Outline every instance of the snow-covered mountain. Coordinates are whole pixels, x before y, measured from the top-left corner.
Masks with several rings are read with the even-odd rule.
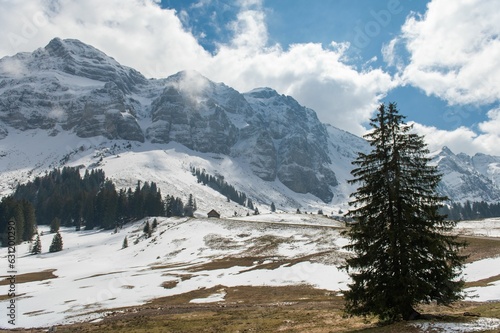
[[[210,192],[212,196],[219,197],[214,191],[198,184],[190,172],[191,167],[205,169],[208,173],[224,176],[226,181],[261,205],[273,202],[279,207],[308,209],[344,207],[353,188],[346,181],[350,178],[351,162],[359,151],[366,151],[370,148],[362,138],[320,122],[314,111],[300,105],[293,97],[281,95],[271,88],[259,88],[243,94],[224,84],[213,82],[194,71],[183,71],[164,79],[147,79],[135,70],[122,65],[100,51],[77,40],[55,38],[45,47],[30,53],[22,53],[0,59],[0,194],[7,194],[17,184],[54,167],[70,165],[88,168],[101,167],[122,186],[133,186],[137,180],[157,182],[164,193],[180,195],[198,191]],[[445,175],[442,190],[452,199],[461,200],[468,197],[496,200],[500,197],[498,157],[473,157],[477,164],[469,163],[491,186],[485,188],[482,183],[466,178],[467,174],[446,168],[450,156],[438,155],[439,165]],[[463,187],[453,192],[449,190],[464,182],[470,184],[466,192]]]
[[[463,153],[455,154],[447,147],[443,147],[441,150],[433,154],[433,161],[438,167],[443,176],[439,189],[442,194],[448,196],[451,200],[456,202],[475,201],[498,202],[500,199],[500,157],[493,156],[482,154],[477,154],[472,157]]]

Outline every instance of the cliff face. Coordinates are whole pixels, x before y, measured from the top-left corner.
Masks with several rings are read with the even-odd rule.
[[[6,125],[22,130],[39,128],[51,131],[54,135],[61,130],[71,130],[81,137],[103,136],[110,139],[119,139],[144,141],[144,136],[136,118],[136,104],[131,97],[131,92],[146,84],[147,80],[137,71],[122,66],[101,52],[76,40],[66,40],[54,39],[45,48],[36,50],[32,53],[22,53],[12,57],[7,57],[0,60],[0,120]]]
[[[475,201],[498,202],[500,198],[500,157],[491,156],[482,154],[477,154],[471,157],[465,154],[454,154],[449,148],[445,147],[440,151],[434,154],[433,161],[438,167],[443,176],[439,189],[442,194],[447,196],[453,201]]]
[[[327,202],[334,196],[331,187],[336,186],[338,182],[331,168],[332,162],[328,155],[328,133],[313,111],[298,104],[293,98],[281,95],[269,88],[258,89],[244,95],[221,83],[215,83],[193,71],[184,71],[161,80],[148,80],[135,70],[121,65],[100,51],[77,40],[63,40],[56,38],[45,47],[30,53],[23,53],[0,59],[0,137],[7,136],[9,127],[19,130],[37,129],[49,131],[50,135],[56,135],[62,131],[70,131],[83,138],[102,136],[108,139],[118,139],[142,142],[165,143],[176,141],[195,151],[225,154],[246,161],[256,176],[268,181],[279,180],[294,192],[310,193]]]
[[[72,133],[82,138],[103,137],[107,139],[161,144],[177,142],[193,150],[205,153],[223,154],[240,161],[255,175],[266,182],[279,181],[293,192],[313,195],[328,203],[337,195],[337,202],[348,201],[348,194],[354,190],[345,183],[350,177],[351,161],[356,158],[357,152],[370,150],[368,144],[360,138],[319,121],[314,111],[301,105],[290,96],[281,95],[271,88],[259,88],[243,94],[224,84],[213,82],[194,71],[184,71],[163,79],[147,79],[135,70],[121,65],[112,58],[98,50],[77,40],[63,40],[55,38],[45,48],[0,59],[0,140],[7,137],[12,129],[21,131],[32,130],[46,131],[54,137],[63,132]],[[500,157],[479,154],[472,157],[462,154],[456,155],[445,148],[433,157],[444,177],[439,190],[453,201],[475,200],[496,201],[500,200]]]

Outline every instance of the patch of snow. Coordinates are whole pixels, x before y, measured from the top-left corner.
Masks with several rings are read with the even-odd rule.
[[[458,233],[463,235],[476,236],[480,236],[500,238],[500,218],[487,218],[489,219],[466,221],[459,221],[455,229]]]
[[[480,318],[476,320],[469,323],[459,323],[429,322],[425,322],[411,323],[410,325],[418,328],[424,332],[447,333],[461,333],[478,332],[482,332],[488,330],[494,330],[500,328],[500,319],[490,318]]]
[[[225,290],[220,292],[216,293],[209,296],[205,298],[198,298],[190,300],[189,304],[190,303],[211,303],[220,302],[224,301],[226,294]]]

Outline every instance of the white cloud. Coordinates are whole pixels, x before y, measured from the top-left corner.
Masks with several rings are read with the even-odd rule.
[[[462,152],[467,154],[472,155],[479,151],[487,154],[500,156],[500,108],[491,110],[487,113],[488,119],[478,125],[479,132],[476,132],[463,126],[451,131],[441,130],[434,127],[426,126],[416,123],[412,123],[416,132],[421,135],[425,135],[425,140],[428,145],[430,150],[434,151],[447,145],[453,152],[458,153]]]
[[[163,10],[152,0],[90,0],[82,1],[60,0],[56,1],[37,1],[33,2],[3,1],[0,13],[0,25],[4,33],[0,34],[0,55],[11,55],[20,51],[32,51],[37,48],[45,46],[54,37],[79,39],[103,51],[123,64],[136,68],[147,76],[155,77],[173,73],[181,69],[189,68],[193,64],[207,62],[208,54],[198,43],[191,33],[184,30],[178,14],[172,10]]]
[[[23,62],[17,59],[13,58],[8,58],[1,62],[0,64],[0,71],[6,74],[7,75],[18,78],[28,73],[28,69],[26,68],[25,67]]]
[[[384,51],[385,58],[388,62],[399,65],[395,52],[396,44],[402,42],[410,54],[410,58],[402,73],[402,78],[407,82],[422,89],[428,94],[433,94],[444,99],[450,104],[486,104],[500,101],[500,24],[500,12],[497,0],[432,0],[428,5],[428,9],[425,16],[413,15],[409,16],[402,28],[402,35],[387,45]]]
[[[362,124],[367,122],[380,100],[395,84],[390,75],[379,69],[365,69],[361,71],[347,65],[345,52],[350,45],[335,42],[325,47],[320,44],[295,44],[285,50],[279,45],[269,45],[265,14],[260,0],[242,0],[238,2],[241,9],[230,25],[234,36],[230,42],[218,45],[217,50],[212,54],[203,49],[191,32],[184,30],[181,20],[184,14],[160,8],[156,1],[148,0],[24,1],[3,0],[0,15],[0,27],[4,33],[0,35],[0,56],[11,55],[20,51],[30,51],[45,46],[53,37],[76,38],[101,50],[123,64],[135,68],[148,77],[165,77],[181,70],[196,70],[216,82],[223,82],[243,92],[261,86],[268,86],[298,99],[300,103],[316,110],[321,120],[357,134],[363,134],[365,130]],[[199,6],[209,2],[198,1]]]

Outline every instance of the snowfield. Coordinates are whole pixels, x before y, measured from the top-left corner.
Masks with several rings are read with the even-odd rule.
[[[198,210],[196,219],[178,218],[158,218],[159,225],[150,239],[145,238],[142,229],[146,220],[127,225],[117,232],[97,230],[76,232],[72,229],[61,228],[65,250],[58,253],[47,253],[53,236],[46,227],[40,226],[43,254],[30,256],[30,243],[18,245],[16,266],[18,279],[30,273],[38,275],[16,285],[17,327],[39,327],[101,318],[103,314],[97,311],[142,304],[154,298],[185,293],[200,288],[209,288],[219,285],[278,286],[298,284],[307,284],[337,293],[347,287],[348,275],[337,268],[348,253],[342,248],[348,241],[339,235],[344,223],[315,214],[321,208],[327,215],[342,215],[346,210],[346,195],[353,190],[347,187],[338,189],[333,205],[327,205],[311,195],[294,193],[278,181],[266,182],[255,176],[247,166],[236,158],[216,154],[195,152],[173,142],[166,145],[144,144],[116,140],[111,143],[103,137],[83,139],[63,131],[55,137],[39,131],[20,132],[9,128],[9,135],[0,142],[0,195],[9,195],[19,182],[25,182],[51,169],[66,166],[80,167],[82,172],[96,168],[102,169],[120,187],[135,187],[138,180],[156,182],[163,195],[171,194],[186,200],[191,192],[197,201]],[[225,197],[207,186],[198,183],[190,171],[191,167],[201,168],[211,175],[223,174],[226,181],[252,198],[262,215],[248,216],[249,210],[233,202],[228,203]],[[460,222],[456,229],[459,234],[500,239],[500,219]],[[467,281],[475,281],[500,275],[500,257],[478,261],[466,266],[464,276]],[[472,301],[500,300],[500,280],[485,287],[471,288]],[[7,299],[0,300],[0,328],[10,328],[6,314]],[[207,298],[190,300],[195,303],[224,301],[225,291],[221,290]],[[206,213],[213,208],[222,214],[222,219],[206,219]],[[0,248],[0,261],[7,272],[7,248]],[[442,332],[474,332],[461,326],[455,331],[445,325]],[[270,214],[270,202],[275,202],[277,213]],[[125,236],[128,240],[128,248],[121,249]],[[483,319],[475,327],[487,327]],[[304,214],[291,214],[298,207]],[[339,179],[349,177],[339,171]],[[345,156],[345,161],[351,160],[353,156]],[[487,322],[500,326],[495,320]]]
[[[347,254],[341,247],[348,242],[340,234],[342,223],[322,216],[307,214],[280,214],[238,217],[230,219],[186,218],[157,218],[159,224],[149,239],[142,232],[146,219],[127,225],[123,229],[107,231],[76,231],[72,228],[61,228],[64,245],[63,252],[47,253],[52,237],[46,226],[41,226],[42,255],[29,254],[31,244],[26,242],[18,246],[16,266],[18,278],[24,274],[51,271],[55,277],[37,281],[18,283],[16,287],[18,312],[16,327],[37,327],[99,319],[103,310],[142,304],[154,298],[184,293],[204,287],[209,288],[219,285],[230,287],[243,285],[252,286],[276,286],[306,284],[338,293],[347,287],[348,275],[337,268]],[[463,273],[468,281],[475,281],[500,274],[500,257],[482,260],[468,265]],[[434,326],[440,332],[472,332],[489,327],[500,327],[500,321],[482,319],[468,328],[461,324],[460,330],[453,330],[454,325]],[[500,281],[488,286],[471,290],[480,297],[471,299],[475,301],[500,300]],[[225,290],[220,290],[209,297],[191,300],[191,303],[224,302]],[[5,312],[0,318],[0,327],[9,328]],[[6,264],[7,249],[2,248],[0,260]],[[1,311],[6,312],[7,300],[0,302]],[[123,241],[127,237],[129,247],[122,249]],[[500,223],[500,220],[492,220],[487,223]],[[480,236],[484,230],[476,229]]]
[[[56,278],[17,284],[18,326],[22,327],[45,326],[91,319],[99,314],[88,314],[98,310],[142,304],[154,298],[183,293],[203,287],[250,285],[261,285],[276,286],[307,283],[322,288],[339,291],[346,286],[347,275],[336,268],[342,257],[342,252],[336,253],[339,247],[336,243],[340,238],[338,229],[332,226],[329,219],[310,215],[311,219],[304,220],[317,226],[297,225],[285,225],[281,222],[276,223],[254,222],[200,218],[157,218],[159,225],[150,238],[146,238],[143,232],[144,220],[126,226],[117,232],[111,231],[76,231],[72,228],[61,228],[64,245],[63,252],[47,253],[53,236],[46,226],[41,226],[42,255],[29,255],[30,246],[27,242],[18,246],[17,269],[18,275],[51,270]],[[233,257],[236,262],[217,268],[203,265]],[[320,253],[316,258],[290,265],[289,260],[315,254]],[[0,260],[6,261],[7,250],[3,248]],[[6,316],[2,316],[0,327],[7,327]],[[208,300],[213,301],[224,299],[221,293]],[[128,240],[128,248],[121,249],[125,236]],[[163,283],[174,283],[174,287],[164,288]],[[326,227],[318,227],[323,220],[327,220]],[[4,310],[6,302],[2,301],[1,306]]]
[[[303,212],[317,212],[321,209],[327,214],[339,214],[339,210],[347,211],[346,198],[353,188],[347,185],[334,188],[335,196],[333,204],[327,204],[311,194],[294,193],[279,181],[265,181],[255,175],[246,162],[237,157],[230,157],[226,155],[211,153],[202,153],[191,150],[176,142],[165,144],[141,143],[122,140],[108,140],[103,137],[81,138],[62,130],[57,136],[51,136],[43,131],[34,130],[18,131],[9,127],[9,135],[0,141],[0,196],[10,195],[19,183],[24,183],[53,169],[67,166],[80,168],[83,176],[85,170],[102,169],[109,178],[120,188],[135,187],[138,181],[156,182],[163,195],[171,194],[186,200],[191,192],[195,197],[200,211],[215,209],[224,217],[233,216],[235,211],[238,215],[245,215],[249,210],[235,203],[228,205],[224,196],[209,187],[198,183],[196,178],[191,172],[192,167],[204,170],[211,175],[223,175],[226,182],[250,197],[261,213],[270,211],[270,205],[273,201],[278,211],[295,211],[298,207]],[[346,164],[347,156],[338,160]],[[339,177],[341,184],[346,180]]]

